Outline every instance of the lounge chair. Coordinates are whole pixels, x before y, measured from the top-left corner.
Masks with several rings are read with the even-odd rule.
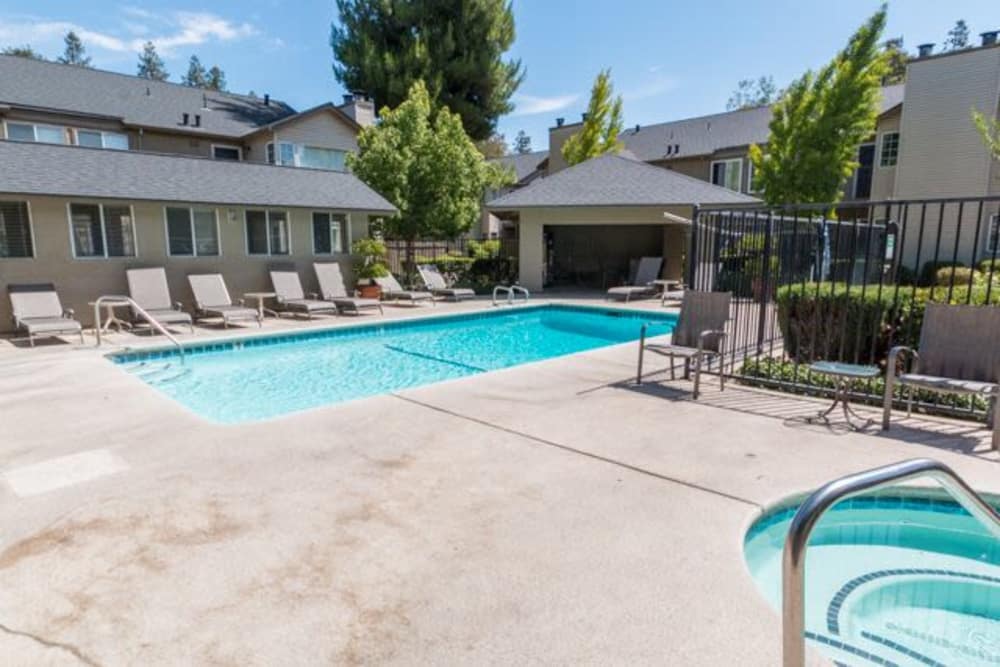
[[[319,299],[317,294],[310,293],[308,299],[304,291],[297,271],[289,269],[271,269],[270,276],[279,308],[285,311],[295,314],[305,314],[309,320],[316,313],[337,314],[338,306],[333,303]]]
[[[914,388],[937,392],[982,396],[992,401],[992,447],[1000,452],[1000,408],[997,404],[1000,388],[1000,308],[989,306],[949,305],[929,303],[926,307],[917,350],[904,346],[895,346],[890,352],[888,359],[883,404],[882,430],[889,430],[894,389],[897,385],[908,388],[907,409],[911,413]],[[899,372],[899,363],[904,354],[912,359],[909,372]]]
[[[58,336],[64,334],[76,334],[80,336],[80,342],[84,342],[81,323],[75,319],[73,310],[63,308],[53,283],[41,283],[37,284],[10,284],[7,288],[12,308],[15,329],[26,331],[30,345],[34,347],[35,336]]]
[[[459,288],[449,287],[444,277],[435,266],[429,265],[418,266],[418,271],[421,278],[428,290],[435,296],[459,301],[464,298],[473,298],[477,295],[474,290],[467,288]]]
[[[378,309],[379,313],[383,312],[381,302],[377,299],[354,297],[349,295],[345,286],[340,265],[334,262],[314,263],[313,264],[323,300],[331,302],[336,305],[340,313],[351,312],[358,314],[365,309]]]
[[[407,301],[415,305],[419,302],[424,301],[431,301],[433,305],[433,296],[430,292],[422,291],[412,291],[403,289],[396,278],[391,274],[380,278],[375,278],[376,283],[382,288],[382,299],[398,301]]]
[[[260,313],[255,309],[246,307],[241,300],[238,306],[232,302],[222,274],[194,274],[188,275],[188,281],[194,296],[196,311],[195,315],[196,319],[200,319],[209,317],[222,319],[224,327],[228,328],[230,323],[253,320],[257,322],[258,326],[262,325]]]
[[[631,285],[610,288],[607,292],[607,299],[618,298],[622,299],[627,303],[632,298],[656,295],[657,290],[653,282],[659,278],[663,261],[663,257],[642,257],[639,262]]]
[[[725,324],[730,315],[731,293],[694,291],[690,290],[685,292],[678,321],[671,335],[671,343],[646,343],[646,332],[651,323],[643,326],[639,350],[636,383],[641,385],[643,370],[643,358],[646,351],[669,357],[671,379],[675,379],[674,357],[682,357],[685,363],[684,379],[689,379],[693,365],[694,369],[693,398],[699,398],[700,378],[703,362],[718,356],[720,367],[719,378],[720,390],[724,390],[724,374],[721,367],[724,360]]]
[[[189,314],[181,310],[182,306],[180,302],[172,302],[164,268],[155,268],[127,269],[126,274],[130,296],[147,314],[162,325],[167,326],[174,324],[186,324],[193,334],[193,320]],[[137,322],[142,321],[138,313],[133,310],[133,320]]]

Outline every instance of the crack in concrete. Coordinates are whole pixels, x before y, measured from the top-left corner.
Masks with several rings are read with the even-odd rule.
[[[390,393],[393,397],[406,402],[513,435],[544,445],[613,465],[630,471],[745,504],[763,510],[763,505],[755,501],[681,479],[673,477],[605,456],[556,442],[461,413],[456,412],[395,393]]]
[[[94,660],[85,654],[77,647],[71,644],[49,640],[29,632],[11,628],[4,624],[0,623],[0,631],[13,636],[18,636],[27,638],[45,647],[60,650],[69,653],[82,663],[91,667],[101,667],[100,663]]]

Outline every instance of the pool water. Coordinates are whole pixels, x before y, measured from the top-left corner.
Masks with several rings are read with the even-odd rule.
[[[315,407],[404,389],[636,340],[644,323],[655,322],[650,335],[669,333],[677,319],[673,314],[552,304],[394,322],[373,321],[362,325],[273,336],[259,336],[215,344],[187,347],[186,363],[182,366],[175,350],[114,354],[111,360],[199,415],[218,423],[234,423],[265,419]]]
[[[811,644],[840,665],[882,665],[959,666],[1000,665],[1000,542],[958,504],[936,491],[900,488],[841,502],[822,517],[811,536],[806,565],[806,634]],[[785,504],[763,515],[748,531],[744,547],[748,567],[763,595],[780,611],[782,547],[797,504]],[[987,501],[1000,508],[1000,498],[990,497]]]

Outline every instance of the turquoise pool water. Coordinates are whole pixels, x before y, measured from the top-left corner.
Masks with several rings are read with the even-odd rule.
[[[877,495],[843,501],[825,515],[815,529],[806,558],[806,629],[810,642],[840,665],[1000,666],[1000,542],[956,503],[940,493],[899,487]],[[798,505],[792,504],[774,509],[756,521],[747,534],[744,547],[747,564],[763,595],[780,611],[781,556],[788,525]],[[992,497],[987,501],[1000,508],[1000,498]]]
[[[216,344],[188,347],[186,362],[182,367],[174,350],[113,355],[113,361],[196,413],[214,422],[234,423],[272,418],[292,412],[533,362],[638,339],[643,322],[657,322],[651,333],[669,333],[677,318],[671,314],[559,305],[544,305],[396,322],[374,321],[358,326],[243,339]]]

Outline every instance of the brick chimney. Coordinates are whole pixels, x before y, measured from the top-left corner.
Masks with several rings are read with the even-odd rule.
[[[343,112],[364,128],[375,124],[375,106],[373,100],[363,93],[356,92],[351,94],[345,94],[343,104],[337,107]]]

